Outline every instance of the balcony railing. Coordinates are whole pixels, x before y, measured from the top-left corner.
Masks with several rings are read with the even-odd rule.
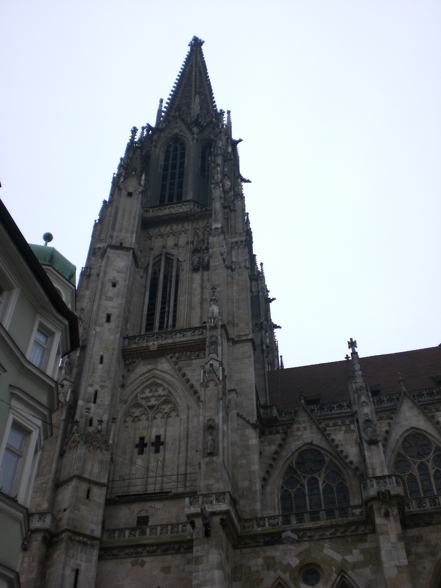
[[[298,513],[277,515],[250,519],[245,519],[240,522],[241,531],[253,531],[268,530],[272,528],[301,525],[317,522],[324,522],[339,519],[356,518],[360,519],[364,518],[364,512],[363,505],[354,505],[356,506],[343,507]]]
[[[438,507],[441,507],[441,500],[439,496],[431,496],[429,497],[425,497],[410,499],[406,499],[404,503],[405,512],[417,511],[421,510],[430,509]]]
[[[103,540],[115,540],[154,537],[169,535],[183,534],[187,535],[192,532],[190,525],[186,522],[181,523],[166,524],[147,526],[130,527],[126,528],[110,529],[105,529]]]

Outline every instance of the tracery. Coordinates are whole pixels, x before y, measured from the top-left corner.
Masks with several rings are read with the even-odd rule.
[[[330,458],[318,450],[310,448],[304,450],[299,453],[292,464],[287,469],[283,479],[281,493],[281,506],[283,514],[298,513],[323,509],[330,509],[338,507],[344,507],[349,505],[349,494],[347,485],[340,467]]]
[[[406,496],[410,498],[415,498],[426,496],[441,495],[441,448],[432,442],[429,437],[421,433],[411,433],[404,438],[401,444],[400,450],[395,459],[394,466],[394,471],[403,479]]]

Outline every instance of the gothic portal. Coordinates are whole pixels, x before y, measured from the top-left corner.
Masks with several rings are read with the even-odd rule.
[[[216,106],[202,50],[203,41],[194,37],[167,103],[159,105],[155,124],[133,129],[93,231],[89,253],[78,287],[77,308],[81,329],[81,350],[60,367],[60,406],[54,417],[54,436],[46,442],[35,485],[31,508],[31,533],[22,553],[20,575],[22,588],[184,587],[213,588],[375,587],[384,588],[437,587],[440,580],[441,478],[441,350],[437,348],[359,359],[355,340],[349,340],[350,356],[343,362],[287,369],[280,365],[268,290],[262,268],[257,265],[239,165],[238,140],[233,139],[231,115]]]

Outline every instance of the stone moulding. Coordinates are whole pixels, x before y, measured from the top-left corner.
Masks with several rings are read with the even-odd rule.
[[[206,345],[206,326],[199,327],[179,329],[142,334],[125,338],[123,344],[123,355],[124,359],[128,359],[142,357],[149,357],[176,353],[205,351]]]
[[[185,542],[177,543],[167,543],[144,545],[105,547],[100,548],[99,557],[100,560],[109,559],[143,557],[185,553],[191,553],[193,550],[193,544],[192,540],[186,540]]]
[[[296,534],[298,529],[303,529],[310,526],[315,523],[323,524],[329,523],[334,524],[341,519],[350,519],[358,522],[363,521],[365,517],[363,505],[353,505],[355,506],[342,507],[299,513],[275,515],[250,519],[245,519],[240,522],[241,532],[260,532],[283,527],[296,527]]]
[[[178,553],[192,551],[194,526],[200,524],[201,513],[204,509],[209,517],[220,517],[220,523],[229,536],[234,548],[282,544],[282,532],[287,529],[294,530],[299,541],[308,541],[316,539],[368,533],[373,532],[373,527],[366,521],[363,505],[355,505],[348,507],[287,515],[278,515],[241,520],[236,513],[233,498],[229,492],[186,496],[185,511],[188,522],[151,526],[105,529],[99,558],[105,559]]]
[[[31,531],[43,530],[47,530],[53,528],[56,524],[56,520],[54,515],[50,512],[41,512],[37,513],[29,514],[29,523]]]
[[[410,512],[406,511],[402,523],[403,528],[407,529],[437,525],[441,525],[441,512],[437,511],[433,512]]]
[[[306,408],[310,414],[319,417],[324,417],[335,414],[349,413],[353,412],[351,401],[347,400],[342,401],[308,406]],[[299,408],[277,410],[275,406],[260,407],[262,419],[276,419],[279,421],[292,421],[298,415]],[[413,399],[419,404],[424,404],[439,401],[441,397],[441,387],[435,387],[424,389],[416,390],[410,393]],[[396,393],[372,398],[373,405],[377,409],[382,409],[397,406],[399,401],[402,397],[402,393]]]
[[[151,225],[152,223],[161,222],[165,219],[169,221],[180,217],[184,218],[199,215],[207,212],[207,208],[204,206],[194,201],[186,201],[178,203],[170,204],[163,206],[157,206],[150,208],[144,208],[142,217],[143,225]]]
[[[298,542],[311,541],[353,535],[368,534],[374,532],[374,526],[363,520],[361,522],[357,521],[348,521],[343,524],[325,525],[319,525],[315,527],[299,528],[293,527],[289,528],[295,533]],[[254,532],[241,535],[238,544],[235,548],[244,548],[251,547],[275,545],[283,543],[281,528],[261,533]]]
[[[422,497],[413,499],[405,499],[404,504],[405,513],[412,511],[418,511],[430,509],[436,509],[441,507],[441,501],[439,496],[430,496],[426,497]]]
[[[181,523],[177,523],[161,525],[132,527],[112,529],[105,529],[103,537],[103,541],[113,540],[139,538],[145,538],[154,537],[156,539],[162,535],[175,535],[184,534],[186,537],[190,531],[191,533],[191,528],[188,522]]]

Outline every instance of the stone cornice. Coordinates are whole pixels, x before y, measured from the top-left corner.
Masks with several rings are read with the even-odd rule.
[[[195,327],[165,331],[152,332],[124,338],[123,347],[123,355],[124,359],[169,355],[179,352],[203,351],[206,347],[206,326]]]

